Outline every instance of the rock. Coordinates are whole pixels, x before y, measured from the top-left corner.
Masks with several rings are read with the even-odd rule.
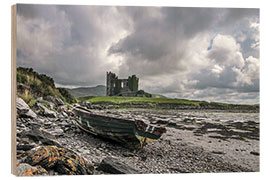
[[[64,105],[64,102],[59,98],[54,99],[56,100],[57,105]]]
[[[38,102],[42,102],[43,101],[43,97],[38,97],[37,100]]]
[[[81,129],[78,128],[77,127],[75,132],[77,133],[81,133],[82,132]]]
[[[82,101],[82,106],[83,106],[90,109],[92,104],[91,102],[84,101],[83,103]]]
[[[21,162],[30,164],[30,165],[34,166],[39,165],[48,170],[49,169],[53,168],[56,164],[59,157],[59,153],[56,146],[39,146],[35,148],[34,148],[19,156],[18,159],[21,159]]]
[[[58,111],[64,113],[68,111],[68,106],[66,105],[60,105],[57,109]]]
[[[55,105],[53,103],[49,102],[46,101],[46,103],[48,107],[48,108],[53,109],[55,108]]]
[[[249,153],[256,156],[259,156],[260,154],[260,153],[252,151]]]
[[[60,147],[62,147],[59,143],[52,139],[55,139],[55,136],[54,136],[47,131],[41,128],[39,129],[35,129],[23,132],[18,135],[21,139],[25,139],[27,138],[33,141],[37,144],[42,143],[40,144],[47,145],[52,145]]]
[[[167,126],[170,127],[177,127],[177,123],[173,122],[168,122]]]
[[[134,153],[128,151],[124,151],[123,154],[123,156],[127,157],[131,157],[134,156]]]
[[[32,121],[31,121],[27,123],[27,126],[31,128],[32,129],[38,129],[42,126],[41,123],[36,122]]]
[[[74,113],[73,110],[70,109],[67,111],[67,115],[73,117],[76,115]]]
[[[140,160],[144,162],[147,160],[147,156],[141,156]]]
[[[30,144],[18,144],[16,150],[19,150],[26,151],[30,150],[35,147],[34,145]]]
[[[40,166],[32,166],[28,164],[24,163],[22,163],[17,165],[17,176],[29,176],[44,175],[48,175],[48,173],[45,169]]]
[[[75,107],[79,107],[81,105],[77,103],[73,103],[72,106]]]
[[[157,124],[167,124],[168,122],[164,120],[158,120],[154,123]]]
[[[59,137],[63,135],[64,133],[64,132],[61,128],[58,128],[54,129],[47,129],[48,132],[52,135],[56,137]]]
[[[65,117],[61,114],[58,114],[58,118],[63,119]]]
[[[47,100],[53,103],[58,106],[63,105],[64,105],[64,103],[60,98],[56,98],[51,96],[47,96],[46,99]]]
[[[24,101],[24,100],[18,97],[17,97],[16,101],[17,101],[16,105],[17,113],[18,113],[20,117],[28,117],[33,119],[37,117],[36,113],[34,113]]]
[[[58,117],[57,116],[56,112],[49,110],[44,106],[42,104],[38,103],[36,103],[37,106],[43,110],[43,115],[47,117],[54,118]]]
[[[68,126],[66,127],[71,126],[65,121],[61,121],[63,122],[59,123],[60,126],[64,127]]]
[[[51,109],[54,109],[55,104],[46,100],[43,99],[43,97],[39,97],[38,99],[37,97],[37,102],[44,103]]]
[[[23,154],[18,157],[23,163],[27,163],[33,166],[39,165],[41,166],[48,171],[52,170],[60,174],[71,175],[81,175],[92,174],[93,169],[93,165],[92,165],[79,156],[74,152],[67,149],[61,148],[54,146],[39,146],[37,147],[32,149]]]
[[[78,152],[85,154],[89,154],[90,152],[90,150],[82,148],[77,150],[80,151]]]
[[[107,157],[103,159],[98,168],[98,170],[104,171],[104,172],[112,174],[139,174],[139,171],[138,171],[127,165],[120,162],[116,159],[111,157]]]
[[[225,154],[225,152],[219,151],[212,151],[213,154],[217,154],[221,155]]]
[[[58,150],[60,154],[60,157],[58,162],[55,168],[56,171],[61,174],[68,174],[73,175],[77,174],[80,175],[93,174],[93,172],[94,168],[92,164],[86,161],[74,152],[73,152],[63,148]]]
[[[60,113],[64,116],[62,117],[68,117],[68,114],[65,112]]]
[[[186,169],[177,167],[170,167],[169,169],[177,172],[178,173],[189,173]]]

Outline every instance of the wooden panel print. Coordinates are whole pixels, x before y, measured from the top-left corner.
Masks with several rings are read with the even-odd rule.
[[[260,24],[259,9],[231,8],[158,7],[67,5],[15,4],[12,9],[12,173],[18,176],[90,175],[103,174],[161,174],[235,172],[259,172],[260,154],[259,84],[260,76],[259,51],[260,47],[259,28]]]

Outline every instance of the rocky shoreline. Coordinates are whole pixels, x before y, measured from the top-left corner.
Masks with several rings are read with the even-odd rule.
[[[84,106],[89,108],[90,109],[104,110],[105,109],[113,109],[126,108],[133,109],[131,108],[138,109],[144,109],[171,110],[197,110],[218,111],[234,112],[243,113],[259,113],[259,106],[243,105],[231,105],[227,106],[207,103],[205,104],[201,104],[198,106],[191,104],[171,103],[156,103],[158,104],[152,103],[143,103],[143,104],[139,102],[126,103],[122,103],[118,105],[116,104],[106,102],[101,104],[99,103],[93,104],[89,102],[83,102]]]
[[[123,110],[112,107],[101,107],[81,104],[95,111],[104,111],[104,113],[112,113],[126,117],[131,116],[148,122],[152,124],[160,124],[166,126],[168,132],[157,142],[149,144],[142,149],[128,149],[114,142],[99,138],[82,131],[74,124],[74,117],[72,113],[72,107],[65,106],[63,102],[51,97],[45,100],[41,99],[37,102],[34,109],[30,109],[26,103],[21,99],[17,97],[17,175],[21,176],[38,175],[62,175],[66,174],[70,175],[81,174],[131,174],[154,173],[185,173],[208,172],[250,172],[259,171],[259,123],[254,121],[221,123],[213,123],[201,120],[203,115],[186,116],[186,114],[181,112],[165,111],[160,112],[156,110]]]

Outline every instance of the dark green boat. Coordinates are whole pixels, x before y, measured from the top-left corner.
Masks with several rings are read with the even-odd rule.
[[[156,141],[160,138],[162,134],[166,132],[165,126],[163,127],[148,125],[141,120],[134,120],[126,119],[105,115],[97,114],[90,111],[82,107],[75,107],[74,110],[75,114],[80,117],[76,120],[78,126],[85,131],[98,136],[109,139],[119,142],[125,146],[139,148],[137,147],[142,147],[148,143]]]

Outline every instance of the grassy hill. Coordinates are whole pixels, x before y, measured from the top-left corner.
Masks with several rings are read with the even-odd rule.
[[[106,96],[106,86],[102,85],[99,85],[95,87],[83,87],[75,88],[71,89],[67,88],[67,91],[72,95],[76,97],[94,96]]]
[[[89,97],[84,97],[78,98],[78,102],[86,101],[90,102],[94,104],[109,104],[118,105],[123,108],[128,107],[136,107],[157,108],[178,109],[184,108],[189,109],[189,108],[194,109],[210,109],[231,110],[253,110],[258,111],[259,107],[259,105],[251,105],[229,104],[215,102],[197,101],[188,100],[184,99],[159,98],[152,97],[132,97],[110,96],[87,96]]]
[[[131,97],[113,96],[90,96],[86,97],[82,97],[77,99],[80,101],[88,101],[92,103],[110,103],[115,104],[134,103],[174,103],[191,104],[195,105],[199,104],[195,101],[183,100],[179,99],[163,98],[142,97]]]
[[[17,95],[22,98],[25,102],[29,104],[30,106],[34,104],[37,98],[40,97],[52,96],[56,98],[60,98],[62,100],[66,103],[70,103],[77,102],[76,98],[71,95],[68,91],[63,88],[56,88],[54,82],[54,80],[50,77],[44,74],[40,74],[36,72],[31,68],[18,67],[17,70]]]

